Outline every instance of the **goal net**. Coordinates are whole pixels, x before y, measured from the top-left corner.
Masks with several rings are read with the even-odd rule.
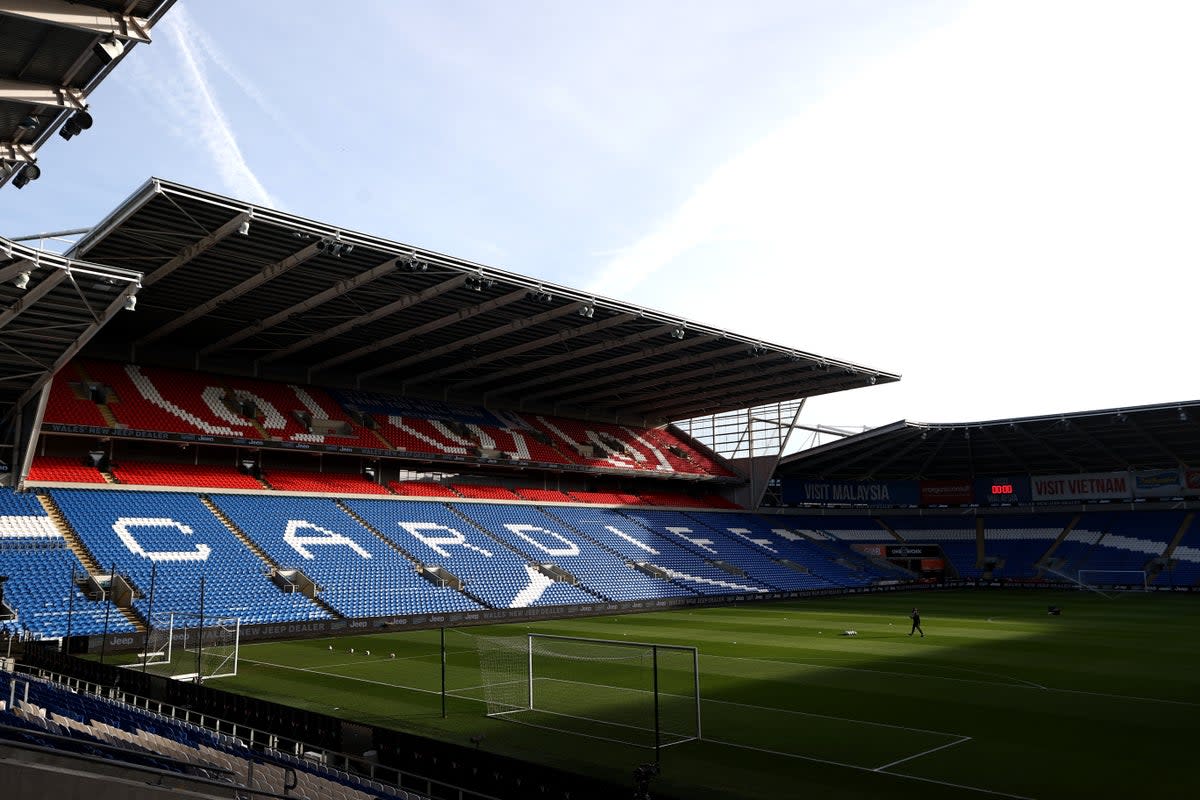
[[[237,675],[240,640],[240,619],[236,617],[220,618],[205,618],[202,626],[200,615],[184,612],[164,612],[152,616],[144,648],[130,666],[181,680],[207,680],[213,678],[228,677]]]
[[[1146,591],[1148,582],[1146,570],[1106,570],[1092,569],[1078,571],[1078,580],[1080,589],[1096,588],[1111,591]]]
[[[522,638],[479,637],[476,642],[488,715],[571,734],[657,749],[701,738],[697,648],[693,647],[548,635],[531,633]]]

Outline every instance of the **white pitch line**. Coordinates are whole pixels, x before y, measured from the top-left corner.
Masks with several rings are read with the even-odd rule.
[[[914,780],[994,796],[1009,798],[1013,800],[1035,800],[1035,798],[989,789],[896,772],[880,772],[875,769],[858,765],[779,751],[705,737],[704,741],[740,749],[760,752],[772,755],[841,767],[906,780]]]
[[[338,678],[344,680],[361,682],[440,696],[442,691],[425,689],[394,683],[350,676],[342,674],[326,672],[309,668],[299,667],[249,659],[240,659],[245,662],[281,669],[285,669]],[[447,690],[446,696],[478,702],[485,702],[477,698],[459,695]]]
[[[929,749],[913,755],[908,756],[875,768],[874,771],[880,772],[892,767],[937,751],[952,747],[971,740],[971,737],[963,736],[958,740]]]

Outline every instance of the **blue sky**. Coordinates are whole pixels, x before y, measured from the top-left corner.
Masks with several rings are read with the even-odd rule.
[[[1192,101],[1200,57],[1190,38],[1200,19],[1192,3],[974,2],[949,0],[708,3],[363,2],[331,12],[328,4],[298,0],[181,0],[154,32],[154,44],[137,48],[91,98],[95,127],[66,144],[57,138],[42,150],[43,178],[22,190],[0,190],[0,234],[15,235],[94,224],[151,174],[652,307],[777,343],[905,374],[902,383],[813,400],[805,414],[810,424],[873,425],[900,419],[959,421],[1200,398],[1190,361],[1199,271],[1200,106]]]

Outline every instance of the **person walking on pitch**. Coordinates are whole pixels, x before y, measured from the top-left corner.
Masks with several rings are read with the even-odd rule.
[[[915,632],[919,632],[922,638],[925,636],[920,622],[920,613],[918,608],[914,607],[910,615],[912,622],[912,628],[908,635],[911,636]]]

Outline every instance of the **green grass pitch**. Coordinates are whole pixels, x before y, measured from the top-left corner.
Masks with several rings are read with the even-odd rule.
[[[624,782],[637,764],[653,760],[652,752],[624,743],[604,726],[566,717],[536,721],[559,731],[486,716],[474,636],[511,636],[521,643],[528,632],[694,646],[699,650],[703,737],[662,750],[662,774],[651,785],[655,797],[743,799],[771,797],[872,798],[1130,798],[1148,795],[1187,796],[1196,787],[1194,745],[1200,712],[1200,606],[1195,597],[1137,593],[1108,599],[1090,593],[1011,590],[860,595],[815,600],[447,630],[447,718],[441,718],[438,630],[243,645],[238,677],[214,681],[213,686],[352,719],[467,744],[472,736],[483,735],[481,748]],[[579,663],[579,717],[589,717],[590,685],[606,682],[605,665]],[[920,605],[927,638],[909,637],[907,612]],[[1062,605],[1063,616],[1047,616],[1048,604]]]

